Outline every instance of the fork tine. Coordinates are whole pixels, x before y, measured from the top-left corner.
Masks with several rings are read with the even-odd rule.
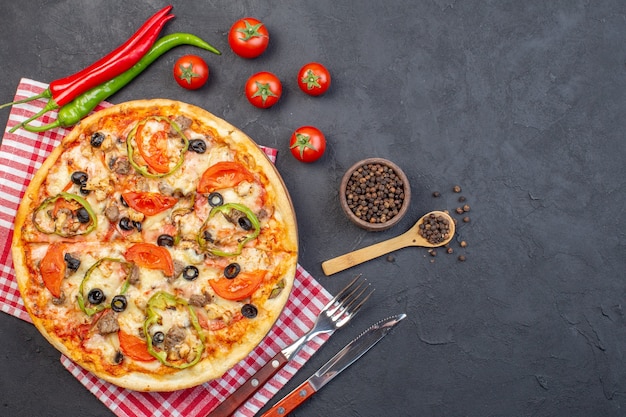
[[[363,288],[358,295],[358,296],[351,300],[349,304],[343,309],[342,314],[337,317],[338,321],[334,324],[338,327],[340,327],[347,323],[350,319],[356,315],[366,301],[367,301],[374,291],[372,288],[365,296],[361,298],[361,296],[370,288],[368,283],[367,287]],[[360,297],[362,300],[358,301]],[[357,303],[356,306],[352,304]]]
[[[322,311],[326,311],[331,307],[338,301],[341,301],[338,299],[342,298],[347,291],[355,282],[362,274],[359,274],[348,284],[329,301],[322,309]]]
[[[360,310],[363,305],[372,294],[374,289],[368,292],[370,285],[367,281],[362,281],[353,286],[360,276],[357,276],[346,288],[347,292],[340,297],[339,303],[333,311],[330,318],[335,322],[335,327],[341,327],[351,319]]]
[[[340,291],[330,301],[321,311],[325,311],[328,316],[332,316],[341,308],[343,303],[346,298],[352,294],[354,290],[352,288],[362,274],[359,274],[349,283]],[[357,287],[361,284],[357,284]]]
[[[363,287],[359,293],[359,294],[354,297],[346,307],[346,309],[349,313],[353,315],[357,313],[366,301],[367,301],[374,291],[372,288],[364,297],[363,294],[371,287],[368,282],[367,286]],[[358,304],[354,305],[360,297],[361,299]]]

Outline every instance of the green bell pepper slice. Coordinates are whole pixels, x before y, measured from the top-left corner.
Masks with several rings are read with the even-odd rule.
[[[170,175],[179,169],[183,165],[185,154],[189,146],[189,140],[183,133],[179,126],[173,121],[161,116],[151,116],[137,123],[128,135],[126,140],[127,152],[130,163],[137,172],[143,176],[150,178],[162,178]],[[135,161],[134,156],[135,150],[132,144],[133,140],[139,127],[147,123],[150,120],[154,120],[166,122],[181,136],[184,144],[181,150],[179,159],[173,168],[169,171],[165,173],[151,173],[146,166],[141,166]]]
[[[84,292],[85,284],[89,281],[92,276],[93,271],[97,269],[103,262],[112,262],[119,263],[124,267],[129,269],[128,273],[120,290],[119,294],[124,295],[130,286],[129,279],[132,269],[133,264],[119,259],[106,257],[100,259],[87,270],[81,282],[77,296],[77,301],[80,308],[83,312],[89,316],[92,316],[97,313],[111,307],[110,303],[108,304],[103,303],[93,306],[89,306],[85,301],[87,296]]]
[[[97,217],[94,211],[88,201],[82,197],[77,195],[65,192],[60,192],[58,195],[46,198],[35,210],[33,213],[33,223],[36,229],[41,232],[47,234],[55,234],[64,237],[70,237],[88,234],[97,228]],[[76,202],[85,209],[88,214],[90,220],[88,226],[82,230],[68,233],[61,231],[56,223],[54,225],[54,230],[45,229],[38,221],[38,217],[39,213],[53,206],[59,199],[63,199],[69,202]]]
[[[236,251],[232,252],[227,252],[217,249],[208,249],[209,252],[214,255],[224,257],[235,256],[240,255],[245,244],[254,239],[260,234],[260,223],[257,216],[247,207],[238,203],[226,203],[212,208],[209,215],[200,229],[197,236],[197,240],[201,248],[205,249],[207,246],[207,240],[204,235],[204,231],[209,220],[219,213],[226,214],[233,210],[239,211],[245,214],[252,226],[252,232],[243,239],[241,239],[238,243]]]
[[[182,369],[190,367],[199,362],[205,349],[205,336],[200,325],[192,306],[189,305],[187,301],[181,298],[163,291],[159,291],[152,296],[148,301],[146,311],[147,317],[143,325],[143,329],[146,336],[148,352],[166,366],[178,369]],[[179,364],[168,361],[167,356],[167,352],[163,350],[157,350],[153,344],[152,339],[149,332],[152,325],[160,324],[162,321],[161,312],[170,309],[175,309],[178,307],[186,309],[189,315],[190,321],[200,340],[199,344],[192,348],[195,355],[192,361]]]

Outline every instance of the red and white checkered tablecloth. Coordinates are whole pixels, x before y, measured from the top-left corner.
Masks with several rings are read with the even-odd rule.
[[[124,417],[182,416],[187,417],[204,416],[242,384],[281,349],[297,338],[310,328],[321,309],[332,297],[308,272],[298,265],[295,284],[289,300],[279,319],[268,335],[252,353],[219,379],[189,389],[172,392],[145,393],[127,390],[103,381],[74,363],[65,356],[61,356],[61,364],[117,416]],[[10,249],[15,214],[25,190],[32,177],[51,151],[70,130],[60,128],[37,134],[20,129],[10,134],[9,129],[42,109],[45,103],[40,100],[12,107],[0,148],[0,310],[26,321],[31,322],[22,302],[16,282]],[[321,346],[328,336],[320,336],[311,342],[252,398],[238,410],[235,416],[253,416],[269,401]],[[22,99],[42,92],[48,85],[33,80],[21,79],[14,100]],[[56,112],[51,112],[34,123],[46,124],[55,120]],[[261,147],[274,162],[277,154],[275,149]],[[112,105],[103,102],[95,111]]]

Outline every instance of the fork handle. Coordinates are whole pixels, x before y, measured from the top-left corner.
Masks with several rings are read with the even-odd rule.
[[[279,352],[270,360],[242,385],[209,414],[207,417],[229,417],[272,377],[281,369],[283,368],[288,361],[287,357],[281,352]]]

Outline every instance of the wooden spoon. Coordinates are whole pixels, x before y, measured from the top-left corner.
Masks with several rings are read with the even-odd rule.
[[[322,268],[326,276],[336,273],[396,250],[410,246],[427,247],[432,248],[442,246],[448,244],[455,234],[455,224],[450,215],[442,211],[432,211],[423,216],[406,232],[393,238],[357,250],[323,262]],[[423,220],[432,214],[443,217],[448,220],[449,228],[449,232],[447,236],[443,241],[433,244],[419,234],[419,227]]]

